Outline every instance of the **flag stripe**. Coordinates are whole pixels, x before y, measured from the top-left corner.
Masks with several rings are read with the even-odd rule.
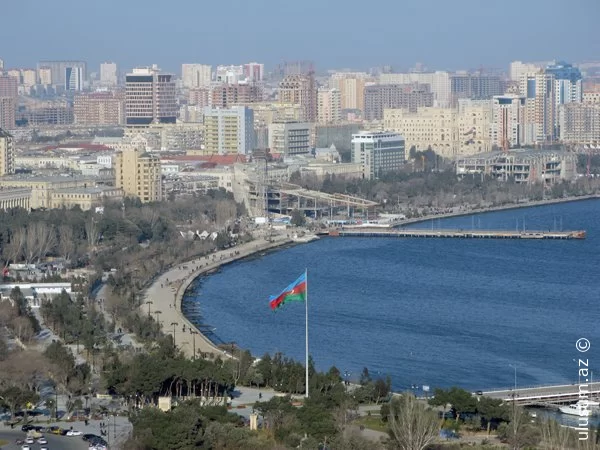
[[[286,303],[294,301],[306,301],[306,277],[304,273],[293,283],[291,284],[283,291],[277,296],[270,296],[270,307],[274,310]]]

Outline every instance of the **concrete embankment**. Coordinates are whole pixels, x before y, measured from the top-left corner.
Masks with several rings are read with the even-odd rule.
[[[271,249],[294,242],[291,238],[284,234],[272,236],[270,241],[264,239],[256,240],[228,249],[219,251],[207,256],[198,258],[178,265],[160,275],[146,291],[143,308],[147,308],[158,320],[164,333],[174,336],[175,344],[189,357],[202,354],[225,357],[232,357],[228,353],[218,348],[193,324],[186,318],[181,309],[183,295],[197,277],[216,270],[223,265]]]
[[[534,207],[588,200],[595,199],[600,199],[600,194],[588,195],[562,198],[556,199],[550,199],[517,203],[512,203],[504,205],[473,209],[467,209],[445,213],[428,215],[423,217],[407,219],[394,224],[394,227],[401,227],[406,225],[427,222],[433,220],[481,214],[491,212]]]

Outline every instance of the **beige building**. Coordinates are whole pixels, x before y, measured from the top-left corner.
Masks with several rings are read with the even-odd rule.
[[[31,69],[27,68],[21,70],[21,74],[22,84],[27,87],[29,87],[33,86],[37,84],[37,73],[35,69]]]
[[[582,96],[583,100],[582,99],[583,103],[594,104],[600,104],[600,91],[598,92],[584,92]]]
[[[211,84],[212,74],[212,66],[200,64],[182,64],[182,84],[184,88],[200,88],[207,87]]]
[[[0,97],[0,128],[9,129],[11,130],[15,128],[16,110],[16,99],[12,97]]]
[[[526,124],[525,133],[525,138],[526,142],[537,143],[551,142],[555,140],[555,121],[557,117],[555,93],[555,79],[553,75],[540,71],[535,73],[527,73],[521,77],[519,89],[521,95],[525,97],[525,111],[526,115],[525,120]]]
[[[459,100],[459,107],[456,119],[458,146],[457,144],[458,155],[469,155],[492,151],[492,146],[490,132],[492,120],[492,104],[490,100]]]
[[[303,114],[302,120],[309,122],[315,122],[317,118],[317,86],[313,75],[299,75],[288,75],[279,83],[279,102],[285,104],[297,104],[302,106]]]
[[[51,195],[51,208],[63,208],[70,209],[77,206],[84,211],[89,210],[98,206],[102,206],[106,200],[113,201],[121,201],[123,197],[123,191],[121,188],[107,187],[85,187],[83,188],[68,188],[55,190]]]
[[[74,97],[74,123],[78,125],[121,125],[125,123],[125,97],[123,92],[97,92],[93,93],[85,93],[79,94]]]
[[[255,139],[253,110],[244,106],[235,106],[225,109],[205,108],[204,113],[204,149],[207,154],[227,154],[232,153],[247,154],[251,153],[255,146]]]
[[[341,120],[341,95],[339,90],[335,88],[319,88],[317,95],[317,122],[320,124],[330,124],[339,123]]]
[[[15,153],[13,137],[8,133],[4,131],[0,127],[0,176],[7,175],[14,173],[15,169]]]
[[[5,211],[9,209],[16,208],[22,208],[27,210],[31,209],[30,208],[31,189],[27,188],[14,188],[0,187],[0,209]]]
[[[367,73],[359,72],[339,72],[332,75],[330,82],[330,86],[340,91],[340,104],[342,110],[357,110],[364,111],[364,91],[366,83],[372,81]]]
[[[41,85],[52,85],[52,69],[49,67],[40,67],[38,70],[38,77]]]
[[[143,203],[153,202],[162,200],[162,183],[160,159],[146,152],[142,146],[138,147],[138,143],[135,138],[132,144],[132,148],[124,150],[116,155],[114,168],[116,179],[116,187],[122,189],[125,196],[136,197]]]
[[[512,148],[519,147],[525,144],[525,97],[515,94],[505,94],[500,96],[494,96],[492,100],[492,119],[490,132],[491,144],[501,149],[506,150]]]
[[[600,145],[600,103],[593,104],[589,103],[570,103],[559,106],[559,118],[560,140],[566,143],[583,144]]]
[[[52,208],[52,193],[61,189],[85,188],[95,185],[93,178],[87,177],[63,177],[59,176],[49,177],[31,177],[9,176],[0,178],[0,187],[27,188],[31,190],[30,205],[31,209],[48,208]]]

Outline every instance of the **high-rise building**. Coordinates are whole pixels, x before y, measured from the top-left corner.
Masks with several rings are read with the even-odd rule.
[[[531,62],[533,63],[524,63],[521,61],[514,61],[510,63],[509,75],[511,80],[515,82],[520,83],[522,77],[529,73],[533,73],[537,72],[544,67],[545,63]]]
[[[444,108],[449,107],[451,103],[451,93],[450,72],[439,71],[435,72],[407,73],[384,73],[379,76],[379,84],[412,84],[414,83],[430,85],[431,92],[434,94],[434,106]]]
[[[0,71],[3,71],[4,69],[4,60],[0,58]]]
[[[246,81],[251,82],[259,82],[263,81],[264,77],[264,64],[260,64],[255,62],[250,62],[252,63],[244,64],[244,74]]]
[[[545,70],[545,74],[550,74],[554,76],[555,105],[560,105],[573,102],[579,103],[582,102],[582,75],[579,69],[565,62],[555,62],[555,63],[548,65]]]
[[[83,90],[83,69],[80,67],[65,67],[65,91],[79,91]]]
[[[420,107],[433,106],[433,94],[431,93],[429,85],[419,85],[379,84],[365,87],[364,92],[365,97],[364,104],[364,116],[365,120],[383,120],[383,109],[407,109],[414,112]]]
[[[121,125],[125,124],[125,97],[123,92],[95,92],[93,93],[82,93],[74,97],[74,123],[80,125]]]
[[[232,84],[226,83],[218,83],[211,87],[210,104],[213,108],[227,108],[234,105],[254,103],[262,101],[263,97],[263,89],[261,85],[257,83],[236,83]]]
[[[162,184],[160,159],[146,152],[142,145],[136,143],[134,137],[133,148],[126,149],[116,154],[114,169],[115,169],[116,187],[122,189],[126,196],[137,197],[143,203],[153,202],[162,200]]]
[[[15,170],[14,164],[15,156],[14,146],[13,141],[13,137],[8,133],[1,128],[0,129],[0,176],[5,175],[13,174]]]
[[[334,88],[327,88],[323,87],[318,89],[317,97],[317,122],[321,124],[333,124],[341,122],[341,95],[339,90]]]
[[[309,122],[315,122],[317,118],[317,86],[313,74],[305,75],[303,74],[286,76],[279,84],[279,102],[297,104],[301,105],[303,109],[303,120]]]
[[[566,143],[595,145],[596,146],[600,144],[600,103],[595,104],[591,103],[576,103],[572,102],[559,106],[560,140]]]
[[[52,84],[56,85],[65,86],[66,78],[66,67],[77,68],[81,68],[81,74],[82,84],[87,78],[87,64],[82,61],[40,61],[37,66],[38,72],[41,67],[47,67],[51,69],[51,74]]]
[[[21,70],[21,74],[22,84],[27,87],[29,87],[33,86],[37,84],[37,74],[36,70],[27,68]]]
[[[208,107],[204,109],[204,124],[205,130],[204,143],[206,154],[227,154],[231,153],[246,154],[250,154],[255,146],[255,137],[253,125],[254,121],[253,112],[250,108],[243,106],[235,106],[225,109]]]
[[[497,75],[481,73],[474,73],[460,72],[451,75],[450,78],[452,101],[453,106],[457,105],[459,99],[490,99],[495,95],[500,95],[505,92],[503,80]]]
[[[361,164],[363,169],[363,179],[377,179],[386,173],[400,170],[404,164],[405,160],[405,140],[401,135],[390,132],[377,132],[363,131],[352,136],[351,147],[351,154],[352,162]]]
[[[135,68],[132,73],[126,75],[126,125],[131,126],[146,126],[152,123],[176,123],[177,110],[175,82],[171,74],[161,73],[157,66],[149,68]]]
[[[18,87],[19,81],[16,77],[8,75],[0,75],[0,97],[9,97],[17,99],[18,97]]]
[[[505,95],[494,96],[492,102],[492,120],[490,132],[491,144],[506,151],[511,148],[520,147],[528,143],[525,139],[525,108],[526,100],[524,96],[513,94],[503,94]]]
[[[182,84],[184,88],[192,89],[193,88],[205,88],[210,86],[212,78],[212,66],[200,64],[182,64]]]
[[[556,113],[555,92],[555,80],[554,75],[544,73],[540,71],[536,73],[529,73],[522,76],[520,83],[520,94],[526,98],[526,117],[525,142],[538,143],[551,142],[556,139],[555,128]]]
[[[203,108],[210,105],[211,95],[211,90],[208,88],[193,88],[188,90],[188,105],[197,106]]]
[[[330,81],[330,86],[339,90],[341,99],[341,110],[357,110],[364,111],[364,91],[366,83],[370,80],[369,74],[362,72],[339,72],[333,74]]]
[[[309,123],[304,122],[286,121],[271,123],[268,127],[268,147],[272,153],[284,154],[286,156],[291,156],[301,154],[308,154],[311,149],[310,145],[311,127]]]
[[[219,65],[221,66],[217,66],[215,76],[215,81],[225,83],[236,83],[244,79],[244,66],[240,65],[235,65],[225,66]]]
[[[0,97],[0,128],[11,130],[15,128],[16,112],[16,102],[15,98],[11,97]]]
[[[118,77],[117,64],[113,62],[105,62],[100,65],[100,80],[101,84],[108,86],[116,86],[118,83]]]
[[[50,67],[43,66],[45,67],[39,67],[38,70],[38,77],[41,85],[52,85],[52,71]]]

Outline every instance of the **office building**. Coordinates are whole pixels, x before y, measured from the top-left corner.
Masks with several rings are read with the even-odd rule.
[[[219,83],[211,87],[210,100],[210,106],[214,108],[227,108],[236,105],[243,105],[262,101],[263,97],[262,85],[255,83],[237,83],[233,84],[225,83]]]
[[[66,67],[65,70],[65,87],[64,85],[66,91],[83,91],[83,69],[80,67]]]
[[[524,63],[520,61],[514,61],[510,63],[509,73],[510,79],[514,82],[520,83],[522,77],[529,73],[535,73],[544,67],[545,63]]]
[[[100,81],[102,85],[109,86],[116,86],[118,83],[118,77],[117,64],[113,62],[105,62],[100,65]]]
[[[330,86],[336,89],[340,92],[341,104],[341,110],[357,110],[364,111],[364,91],[366,83],[370,81],[371,79],[367,73],[361,72],[340,72],[332,74],[330,82]]]
[[[365,87],[364,92],[364,118],[369,121],[376,120],[383,120],[383,109],[406,109],[414,113],[420,107],[433,106],[434,97],[430,90],[429,85],[421,85],[379,84]]]
[[[252,109],[244,106],[235,106],[225,109],[214,108],[208,107],[204,109],[204,126],[205,130],[204,141],[204,151],[208,154],[250,154],[255,147],[254,118]]]
[[[302,74],[286,76],[279,84],[279,103],[289,103],[302,105],[303,113],[303,120],[309,122],[315,122],[317,118],[317,86],[313,74],[305,75]]]
[[[352,136],[351,147],[351,158],[353,163],[358,163],[362,165],[364,179],[377,179],[386,173],[397,171],[403,167],[405,160],[405,140],[401,135],[390,132],[375,132],[363,131]]]
[[[38,70],[38,77],[40,84],[47,86],[52,85],[52,71],[50,67],[39,67]]]
[[[450,72],[439,71],[435,72],[401,73],[383,73],[379,75],[379,84],[412,84],[417,83],[420,85],[429,85],[430,89],[434,96],[434,106],[445,108],[451,106],[451,91]]]
[[[554,84],[555,102],[556,106],[573,102],[578,103],[582,102],[582,75],[579,69],[565,62],[556,62],[549,65],[545,68],[545,73],[554,76]]]
[[[526,142],[538,143],[551,142],[556,139],[555,128],[556,113],[555,80],[554,75],[544,73],[540,71],[536,73],[528,73],[521,78],[520,85],[520,94],[526,98],[525,139]]]
[[[490,99],[495,95],[500,95],[504,93],[505,89],[504,84],[499,76],[477,72],[477,73],[460,72],[451,75],[450,78],[452,105],[456,107],[459,99]]]
[[[14,173],[15,169],[14,163],[15,157],[15,153],[13,137],[7,132],[0,128],[0,176],[7,175]]]
[[[172,74],[161,73],[157,66],[147,68],[135,68],[132,73],[126,74],[126,98],[125,102],[127,126],[147,126],[152,123],[175,123],[177,115],[176,91],[174,78]]]
[[[81,76],[82,82],[86,80],[87,74],[87,64],[82,61],[39,61],[37,68],[38,72],[42,66],[50,68],[51,74],[52,84],[61,86],[65,86],[66,80],[66,67],[75,68],[81,68]]]
[[[301,154],[308,154],[311,150],[310,142],[311,130],[310,123],[290,121],[274,122],[268,126],[268,146],[272,154],[282,154],[286,156],[291,156]]]
[[[0,189],[13,188],[28,189],[30,193],[30,198],[29,205],[32,209],[47,208],[52,208],[52,196],[55,191],[62,189],[87,188],[94,186],[94,178],[81,176],[72,176],[68,177],[60,176],[54,176],[46,177],[40,176],[24,177],[20,175],[6,176],[0,178]]]
[[[130,148],[117,152],[114,166],[116,181],[116,187],[122,189],[125,196],[139,198],[142,203],[153,202],[162,200],[162,183],[160,159],[146,152],[140,141],[134,138],[130,144]]]
[[[78,125],[125,125],[125,96],[123,92],[96,92],[94,93],[85,93],[79,94],[74,97],[74,123]]]
[[[582,144],[600,146],[600,103],[593,104],[591,103],[567,103],[559,107],[559,122],[560,138],[562,142],[573,144]]]
[[[244,76],[247,82],[259,82],[263,81],[264,77],[264,64],[256,63],[257,62],[252,62],[244,65]]]
[[[520,147],[528,143],[525,139],[525,121],[526,113],[525,109],[526,101],[525,97],[517,94],[503,94],[505,95],[494,96],[492,102],[492,118],[490,132],[490,136],[492,145],[506,151],[508,149]]]
[[[18,89],[19,79],[16,77],[8,75],[4,75],[0,74],[0,97],[8,97],[16,99],[18,98]]]
[[[14,208],[22,208],[28,211],[30,210],[31,188],[20,188],[0,187],[0,211],[5,211]]]
[[[188,89],[199,88],[206,88],[210,86],[212,79],[212,66],[200,64],[182,64],[182,83],[183,87]]]
[[[327,88],[323,87],[318,89],[317,96],[317,122],[320,124],[333,124],[341,122],[341,95],[339,90],[334,88]]]

